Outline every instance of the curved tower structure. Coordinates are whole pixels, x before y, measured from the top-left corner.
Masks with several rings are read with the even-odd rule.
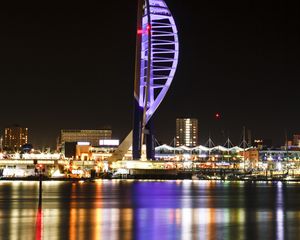
[[[133,159],[139,159],[141,154],[141,146],[146,139],[147,159],[154,159],[154,141],[152,129],[151,117],[163,99],[167,92],[173,79],[177,67],[179,50],[178,38],[176,25],[171,13],[166,4],[163,0],[139,0],[138,9],[138,13],[136,49],[136,67],[134,91],[135,108],[134,113],[133,140]]]
[[[116,152],[117,157],[120,161],[124,155],[132,144],[133,159],[140,159],[143,142],[146,142],[147,154],[147,159],[154,159],[154,139],[152,129],[152,123],[151,118],[165,96],[173,79],[177,66],[178,61],[179,49],[177,30],[173,17],[164,0],[138,0],[137,34],[136,41],[135,82],[134,80],[134,116],[133,131],[127,137]]]

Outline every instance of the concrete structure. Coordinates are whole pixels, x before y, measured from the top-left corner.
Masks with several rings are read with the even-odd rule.
[[[154,159],[154,141],[151,117],[163,99],[173,79],[177,65],[178,59],[178,52],[179,48],[178,43],[177,29],[173,18],[166,4],[163,0],[140,0],[138,6],[136,52],[136,69],[134,89],[134,101],[135,99],[134,112],[133,139],[133,159],[141,159],[141,147],[146,139],[147,159]]]
[[[176,137],[175,144],[177,147],[183,145],[189,147],[194,147],[198,145],[198,120],[193,118],[177,118],[176,121]]]
[[[7,150],[20,150],[23,145],[28,143],[28,128],[17,126],[11,126],[13,127],[9,127],[5,128],[4,133],[4,137],[3,148]]]
[[[60,139],[60,143],[63,144],[66,142],[88,142],[93,146],[99,146],[99,141],[102,140],[107,139],[111,139],[112,137],[112,130],[108,129],[101,129],[97,130],[61,130]]]

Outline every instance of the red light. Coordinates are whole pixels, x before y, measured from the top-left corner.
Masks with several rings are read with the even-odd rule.
[[[137,30],[137,34],[140,34],[138,35],[143,34],[144,34],[150,31],[151,27],[150,25],[147,25],[146,30],[140,29]]]
[[[220,113],[217,113],[216,112],[215,117],[217,120],[221,118],[221,117]]]
[[[40,207],[39,206],[36,218],[36,226],[35,224],[36,228],[36,236],[35,234],[36,238],[34,239],[38,240],[42,239],[42,235],[43,223],[43,217],[42,208]]]

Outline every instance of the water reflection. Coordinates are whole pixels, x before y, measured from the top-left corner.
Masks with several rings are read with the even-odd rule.
[[[122,239],[126,240],[135,239],[232,239],[293,239],[299,236],[300,213],[298,184],[292,183],[254,183],[195,181],[98,181],[94,183],[44,182],[43,193],[43,204],[38,205],[38,182],[0,182],[0,239]]]
[[[277,208],[276,209],[276,235],[278,240],[283,240],[284,238],[284,208],[283,191],[282,182],[278,182],[277,186],[276,203]]]
[[[36,218],[36,227],[35,238],[36,240],[40,240],[44,238],[42,238],[43,222],[43,215],[42,208],[41,204],[39,204]]]

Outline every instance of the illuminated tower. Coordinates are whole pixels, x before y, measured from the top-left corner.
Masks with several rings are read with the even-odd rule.
[[[147,159],[154,159],[154,141],[151,118],[164,97],[173,79],[176,69],[178,61],[178,52],[179,48],[177,30],[174,20],[169,9],[163,0],[138,0],[138,7],[137,29],[136,50],[136,66],[134,90],[134,113],[133,136],[133,159],[139,159],[141,156],[141,148],[144,141],[146,142],[147,155]]]
[[[151,118],[165,96],[169,88],[174,76],[177,67],[179,51],[178,37],[176,25],[171,13],[166,4],[163,0],[138,0],[137,32],[136,41],[135,80],[134,78],[134,116],[133,129],[115,152],[111,160],[121,160],[131,145],[132,151],[133,159],[140,159],[141,155],[141,149],[144,142],[146,143],[147,155],[147,159],[154,159],[154,139],[152,129],[152,123]]]

